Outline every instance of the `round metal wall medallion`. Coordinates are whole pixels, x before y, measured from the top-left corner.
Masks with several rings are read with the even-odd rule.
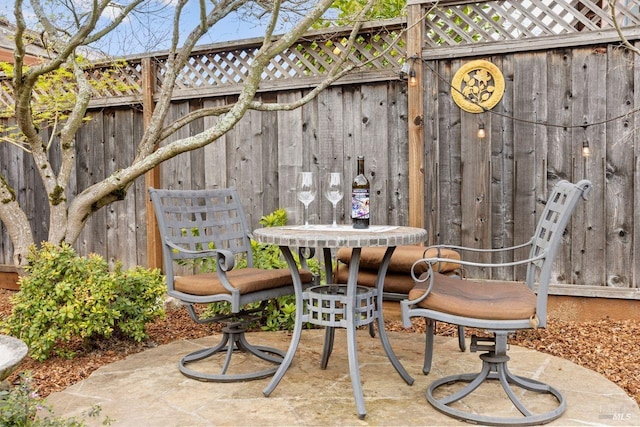
[[[505,85],[504,78],[499,68],[489,61],[481,60],[474,60],[463,65],[456,73],[453,78],[451,92],[453,99],[458,106],[465,111],[473,113],[480,113],[484,111],[489,110],[499,103],[504,93]]]

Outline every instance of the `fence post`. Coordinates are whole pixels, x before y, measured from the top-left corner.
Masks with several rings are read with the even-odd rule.
[[[145,191],[146,209],[147,253],[147,268],[162,268],[162,251],[160,235],[152,204],[148,196]],[[149,57],[144,57],[141,62],[143,113],[143,121],[146,130],[150,122],[154,109],[155,73],[155,62]],[[158,166],[145,174],[145,190],[149,187],[160,187],[160,167]]]
[[[418,58],[414,60],[407,59],[415,71],[415,84],[409,84],[408,91],[408,139],[409,151],[408,155],[409,171],[409,226],[424,228],[425,221],[424,168],[424,129],[423,124],[424,118],[422,57],[422,27],[421,4],[412,4],[407,7],[407,58]],[[429,229],[430,234],[434,231]]]

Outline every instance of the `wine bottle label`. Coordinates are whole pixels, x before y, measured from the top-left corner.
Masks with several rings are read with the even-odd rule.
[[[352,219],[369,219],[370,215],[370,199],[369,190],[365,189],[353,189],[352,198]]]

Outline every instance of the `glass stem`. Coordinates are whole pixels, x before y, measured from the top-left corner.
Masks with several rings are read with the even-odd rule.
[[[332,225],[333,227],[337,227],[336,214],[336,208],[337,208],[336,204],[333,204],[333,221]]]
[[[306,203],[304,206],[305,227],[309,225],[308,218],[308,206]]]

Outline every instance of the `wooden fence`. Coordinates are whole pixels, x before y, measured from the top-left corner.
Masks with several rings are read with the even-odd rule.
[[[418,90],[399,78],[402,59],[390,54],[375,67],[333,86],[303,108],[287,112],[249,112],[231,132],[209,146],[168,161],[161,168],[161,186],[173,188],[238,187],[252,226],[257,228],[260,217],[280,207],[286,208],[293,223],[301,220],[302,205],[294,198],[295,173],[301,170],[314,170],[320,179],[328,171],[342,171],[347,180],[354,175],[356,155],[366,155],[365,168],[372,184],[373,223],[412,224],[410,205],[419,206],[431,243],[446,242],[476,246],[506,246],[529,239],[548,191],[557,178],[593,180],[594,190],[573,219],[553,274],[559,293],[638,299],[640,239],[640,143],[636,130],[640,125],[638,114],[625,114],[640,106],[639,61],[619,46],[617,35],[604,25],[606,12],[600,2],[588,2],[590,9],[579,11],[585,16],[596,11],[588,26],[581,17],[556,34],[541,34],[519,17],[517,27],[531,29],[503,40],[475,40],[453,35],[454,13],[432,13],[420,31],[418,44],[408,33],[406,57],[418,56]],[[144,127],[138,92],[97,100],[90,120],[78,135],[78,163],[70,199],[76,189],[98,180],[130,161]],[[126,265],[146,264],[146,187],[140,178],[124,200],[95,213],[77,243],[80,253],[95,251],[113,260],[122,259]],[[500,68],[505,78],[505,95],[492,111],[474,115],[460,110],[452,99],[449,83],[457,70],[470,59],[487,59]],[[33,223],[38,239],[45,239],[49,225],[40,213],[46,204],[30,159],[13,146],[0,143],[0,174],[13,184]],[[181,117],[185,112],[233,100],[240,80],[232,77],[194,79],[179,90],[170,117]],[[321,77],[307,68],[308,77],[291,71],[276,73],[283,78],[263,84],[260,98],[284,101],[298,98]],[[545,0],[527,2],[439,2],[451,12],[470,4],[481,15],[509,4],[546,23],[532,5],[544,6]],[[256,40],[199,50],[192,69],[211,74],[216,66],[202,66],[204,58],[229,58],[239,51],[251,53]],[[400,33],[398,20],[367,31],[381,48]],[[339,34],[319,33],[303,42],[324,46],[322,59],[334,51]],[[311,206],[312,222],[328,222],[331,217],[330,205],[320,194]],[[521,281],[522,271],[506,268],[495,275],[475,270],[473,275]],[[0,264],[10,262],[11,245],[5,231],[0,229]],[[171,138],[194,134],[211,125],[213,118],[196,121]],[[129,58],[129,64],[135,64],[134,83],[143,79],[145,58]],[[625,24],[637,27],[637,9],[624,2]],[[427,15],[431,4],[410,2],[410,17]],[[588,141],[593,155],[586,159],[580,155],[584,141]],[[575,1],[554,1],[578,14]],[[483,123],[488,136],[480,141],[476,135],[479,123]],[[342,222],[348,222],[348,205],[339,203]],[[416,131],[423,148],[415,158]],[[449,29],[436,38],[433,27]],[[566,14],[554,9],[552,14],[566,20]],[[424,194],[416,198],[415,181]],[[161,64],[162,54],[149,56]]]

